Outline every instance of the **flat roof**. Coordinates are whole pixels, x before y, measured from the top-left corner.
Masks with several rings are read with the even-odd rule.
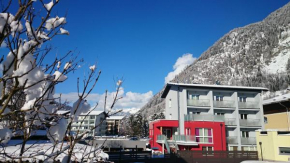
[[[87,113],[89,112],[80,115],[80,116],[91,115],[99,115],[103,113],[105,111],[94,111],[96,110],[92,111],[88,114]],[[56,114],[68,114],[66,113],[70,114],[70,110],[58,110]]]
[[[161,98],[165,98],[167,95],[172,85],[173,86],[177,86],[197,88],[212,88],[217,89],[234,90],[247,90],[264,91],[268,91],[268,89],[267,88],[259,87],[254,87],[238,86],[221,85],[214,85],[198,84],[193,84],[177,83],[173,83],[169,82],[171,83],[167,83],[165,88],[161,96]]]
[[[111,116],[106,118],[108,120],[121,120],[125,117],[123,116]]]

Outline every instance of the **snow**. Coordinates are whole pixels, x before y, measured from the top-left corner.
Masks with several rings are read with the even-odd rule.
[[[96,67],[97,66],[93,65],[88,68],[92,71],[95,71]]]
[[[21,109],[23,111],[31,110],[33,107],[35,103],[36,99],[35,97],[33,100],[31,100],[27,101]]]
[[[55,28],[66,23],[66,18],[64,17],[59,18],[57,15],[55,18],[51,18],[46,21],[45,28],[48,30],[54,29]]]
[[[64,67],[64,70],[66,70],[70,68],[71,67],[71,63],[69,62],[67,62]]]
[[[0,33],[2,33],[5,25],[7,24],[5,23],[10,24],[11,24],[14,18],[14,16],[12,14],[8,13],[0,13]],[[5,30],[4,33],[6,33]]]
[[[73,109],[72,107],[71,112],[70,114],[75,122],[76,121],[77,121],[79,115],[83,114],[88,113],[90,108],[91,108],[91,105],[89,103],[88,104],[86,100],[78,99],[73,105]]]
[[[11,30],[11,34],[14,38],[15,37],[15,33],[17,32],[21,32],[23,29],[23,25],[18,21],[14,21],[10,24]]]
[[[272,103],[276,103],[285,101],[289,101],[290,99],[290,93],[286,94],[280,95],[279,96],[265,100],[263,100],[263,105],[267,105]]]
[[[49,3],[48,4],[44,4],[45,7],[49,12],[53,6],[54,2],[53,4],[53,0]]]
[[[69,32],[66,30],[62,28],[60,28],[61,35],[62,34],[69,35]]]
[[[264,67],[265,70],[269,73],[275,74],[276,73],[281,73],[286,71],[286,67],[288,60],[289,57],[290,59],[290,51],[286,49],[286,50],[281,51],[275,58],[273,58],[272,62],[267,66]]]
[[[60,72],[59,71],[55,71],[54,75],[53,73],[54,77],[54,81],[62,82],[67,79],[67,76],[64,75]]]
[[[66,131],[66,130],[68,123],[66,119],[63,118],[59,120],[56,125],[50,127],[47,133],[47,136],[52,143],[54,144],[62,141],[65,135]]]
[[[32,34],[32,31],[33,29],[30,24],[28,20],[26,20],[25,24],[28,36],[33,36],[34,30]]]
[[[122,83],[122,81],[120,80],[118,80],[117,84],[119,87]]]
[[[65,142],[56,144],[55,148],[53,148],[54,144],[53,145],[50,141],[44,140],[30,140],[26,143],[25,148],[26,152],[24,153],[24,157],[23,161],[27,161],[31,162],[41,160],[43,161],[46,160],[49,162],[53,162],[53,160],[48,158],[49,155],[54,152],[59,151],[62,145],[62,149],[65,149],[64,152],[57,156],[56,160],[65,161],[68,157],[68,152],[69,142]],[[108,159],[108,155],[101,150],[100,146],[96,147],[87,145],[79,144],[77,143],[73,151],[73,155],[71,159],[72,161],[76,161],[80,162],[85,156],[87,157],[83,160],[85,161],[89,159],[99,159],[106,160]],[[5,148],[5,151],[10,155],[15,157],[19,156],[19,152],[21,147],[22,146],[18,144],[22,142],[22,140],[10,140]],[[6,161],[11,161],[11,159],[2,155],[0,155],[0,160],[5,162]],[[16,160],[13,161],[17,161],[17,158]]]
[[[0,144],[7,144],[11,138],[12,137],[12,133],[10,129],[5,127],[3,128],[0,126],[2,129],[0,129]]]

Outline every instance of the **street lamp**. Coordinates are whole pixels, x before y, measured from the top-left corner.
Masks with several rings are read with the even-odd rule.
[[[259,142],[260,147],[261,151],[261,156],[263,162],[263,158],[262,147],[262,142]]]

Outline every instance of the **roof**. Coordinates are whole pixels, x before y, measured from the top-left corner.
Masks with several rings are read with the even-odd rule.
[[[277,103],[288,101],[290,101],[290,93],[288,93],[286,94],[277,96],[266,100],[263,100],[263,105],[267,105]]]
[[[106,118],[108,120],[121,120],[125,117],[123,116],[111,116]]]
[[[92,111],[88,114],[87,113],[83,114],[80,115],[99,115],[103,113],[105,111],[94,111],[96,110]],[[70,110],[59,110],[58,109],[57,114],[64,114],[69,113],[70,115]]]
[[[161,96],[161,98],[165,98],[167,95],[171,87],[172,86],[176,86],[189,87],[194,88],[192,87],[199,88],[208,88],[217,89],[234,90],[247,90],[264,91],[268,91],[268,89],[267,88],[259,87],[253,87],[237,86],[220,85],[214,85],[198,84],[191,84],[177,83],[173,83],[169,82],[171,83],[167,83],[165,88]]]

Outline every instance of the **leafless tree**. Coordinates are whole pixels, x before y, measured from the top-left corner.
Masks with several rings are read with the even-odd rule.
[[[54,161],[59,160],[63,162],[69,162],[72,160],[82,161],[87,160],[91,160],[102,152],[99,147],[85,146],[79,146],[78,142],[86,137],[89,132],[99,126],[102,122],[99,125],[84,132],[77,132],[73,136],[71,133],[72,123],[76,121],[76,117],[81,114],[89,115],[90,111],[97,106],[91,107],[86,100],[88,96],[93,90],[99,79],[102,71],[96,71],[95,65],[88,68],[87,78],[83,79],[81,86],[80,79],[77,80],[78,100],[74,103],[72,108],[68,114],[59,114],[58,111],[63,109],[64,106],[60,97],[54,97],[55,86],[65,81],[69,73],[78,69],[78,66],[84,61],[71,51],[66,54],[52,59],[52,48],[46,44],[59,35],[69,35],[69,32],[64,28],[66,23],[66,18],[54,15],[53,10],[62,0],[53,0],[49,1],[39,0],[0,0],[0,32],[1,58],[0,63],[4,69],[0,78],[0,160],[5,161],[17,161],[22,162],[26,160],[33,161],[41,160],[44,161]],[[36,140],[32,144],[29,138],[40,128],[45,128],[51,143],[48,143],[40,145]],[[117,112],[112,110],[115,104],[120,98],[118,94],[122,81],[118,81],[112,103],[105,113],[107,117]],[[19,136],[22,140],[14,145],[7,145],[12,136]],[[18,10],[12,14],[12,5],[14,9],[18,5]],[[3,55],[4,50],[8,51],[8,55]],[[47,60],[52,60],[48,64]]]

